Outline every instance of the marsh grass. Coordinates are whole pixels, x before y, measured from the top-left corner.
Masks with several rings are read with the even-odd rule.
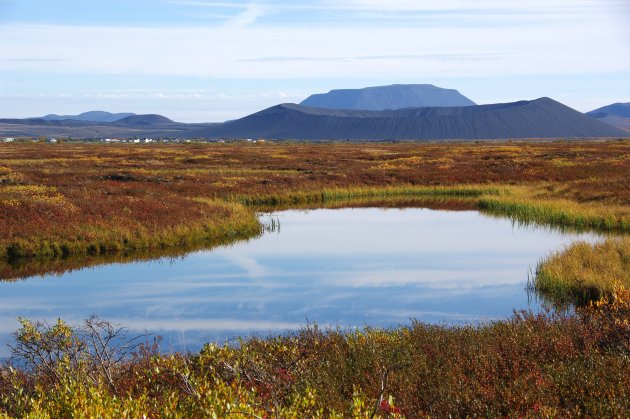
[[[262,206],[266,207],[311,204],[333,205],[346,203],[350,205],[354,202],[367,201],[384,201],[409,200],[413,199],[420,200],[451,200],[472,199],[487,195],[500,195],[500,188],[474,185],[458,186],[423,186],[405,185],[403,186],[372,187],[338,188],[328,188],[317,191],[301,191],[282,194],[258,195],[237,196],[231,199],[249,206]]]
[[[310,202],[294,204],[287,203],[271,205],[260,204],[254,206],[255,210],[260,213],[270,213],[278,211],[291,210],[337,209],[350,208],[394,208],[398,209],[409,208],[425,208],[429,209],[455,211],[474,210],[478,209],[475,198],[462,197],[458,198],[446,197],[417,197],[403,196],[393,197],[372,197],[328,200],[324,202]]]
[[[598,299],[611,296],[617,286],[630,289],[630,237],[626,236],[615,238],[610,238],[602,242],[596,243],[577,242],[567,248],[553,254],[538,264],[534,284],[537,291],[547,298],[555,302],[585,304]]]
[[[92,225],[76,226],[68,228],[65,236],[53,238],[30,237],[26,238],[15,238],[10,242],[0,244],[0,254],[4,254],[6,263],[13,264],[19,259],[36,256],[39,260],[83,256],[95,256],[115,253],[128,254],[141,254],[148,251],[158,251],[171,248],[187,249],[226,243],[235,240],[254,237],[261,233],[261,226],[255,214],[250,210],[238,204],[218,200],[194,199],[191,204],[198,204],[199,216],[193,220],[185,219],[169,227],[163,227],[130,223],[126,220],[114,225]]]
[[[502,215],[524,224],[532,224],[549,225],[581,231],[616,232],[625,233],[630,231],[630,211],[628,207],[617,205],[609,205],[594,203],[589,204],[573,202],[565,199],[539,198],[533,194],[528,196],[518,190],[515,194],[510,193],[500,197],[483,197],[478,202],[479,209],[483,212],[494,215]]]

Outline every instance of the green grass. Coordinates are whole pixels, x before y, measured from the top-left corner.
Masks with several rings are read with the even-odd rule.
[[[500,198],[491,198],[485,197],[479,200],[478,205],[481,211],[489,214],[505,216],[524,224],[537,224],[548,225],[581,231],[620,232],[630,232],[630,217],[626,214],[608,210],[605,206],[595,212],[586,206],[582,207],[574,202],[557,200],[537,200],[515,199],[508,195]]]
[[[472,199],[487,195],[496,195],[500,193],[500,188],[477,186],[438,186],[434,187],[409,185],[397,187],[365,187],[326,189],[315,191],[294,192],[285,194],[249,195],[232,197],[235,201],[252,206],[296,205],[318,203],[346,202],[351,205],[353,200],[372,199],[421,198],[425,199],[434,198],[458,200],[456,199]]]

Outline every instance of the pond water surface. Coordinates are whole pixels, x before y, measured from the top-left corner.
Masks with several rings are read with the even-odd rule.
[[[261,218],[277,220],[280,228],[249,241],[190,254],[183,258],[109,265],[74,271],[58,276],[51,275],[29,278],[23,281],[0,283],[0,357],[6,357],[10,333],[18,328],[17,316],[53,321],[58,317],[76,324],[93,313],[127,327],[133,332],[152,332],[163,336],[163,350],[197,350],[205,342],[257,334],[281,333],[314,322],[322,326],[357,327],[406,325],[413,318],[424,322],[454,324],[474,323],[510,317],[514,309],[540,310],[540,302],[531,299],[526,291],[528,274],[545,255],[577,240],[597,240],[592,234],[568,234],[542,227],[521,227],[506,219],[487,217],[475,211],[443,211],[424,209],[361,209],[282,211]]]

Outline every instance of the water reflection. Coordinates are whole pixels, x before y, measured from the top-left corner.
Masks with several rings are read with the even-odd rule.
[[[183,258],[100,266],[54,276],[34,277],[24,281],[0,284],[0,356],[6,356],[5,344],[17,326],[16,316],[54,320],[57,316],[76,323],[92,314],[123,324],[133,331],[149,331],[165,335],[165,350],[196,349],[205,341],[226,339],[255,332],[264,333],[294,329],[310,321],[339,327],[407,325],[412,318],[428,322],[453,324],[483,321],[509,317],[514,309],[540,309],[538,301],[529,301],[525,290],[528,273],[545,254],[579,239],[595,240],[595,236],[586,234],[568,234],[543,228],[514,226],[509,220],[486,217],[474,211],[441,211],[425,209],[390,209],[358,208],[335,210],[284,211],[271,215],[281,226],[254,240],[191,254]]]

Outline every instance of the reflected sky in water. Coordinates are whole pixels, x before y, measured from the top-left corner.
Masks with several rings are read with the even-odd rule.
[[[528,274],[542,257],[578,239],[594,240],[596,236],[568,234],[541,227],[517,227],[506,219],[489,218],[474,211],[453,212],[424,209],[361,209],[285,211],[270,215],[280,223],[279,231],[269,232],[257,239],[209,251],[196,252],[181,259],[110,265],[76,271],[59,276],[36,277],[12,283],[0,283],[0,357],[6,356],[10,333],[18,327],[17,317],[54,320],[58,317],[76,323],[92,314],[122,324],[134,332],[150,331],[164,336],[163,350],[197,350],[203,342],[257,334],[277,333],[297,328],[308,322],[341,327],[390,326],[409,324],[411,317],[424,322],[458,324],[508,318],[514,309],[539,309],[539,302],[529,300],[525,288]]]

